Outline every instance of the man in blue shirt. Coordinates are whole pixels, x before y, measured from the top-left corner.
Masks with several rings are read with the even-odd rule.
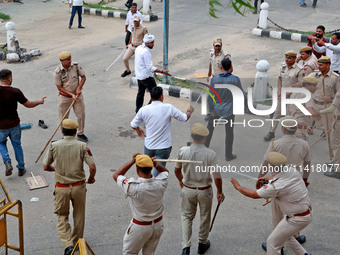
[[[208,98],[208,103],[209,107],[210,117],[207,128],[209,129],[209,134],[206,139],[205,144],[208,148],[214,131],[214,120],[221,118],[226,122],[225,127],[226,138],[225,139],[225,157],[226,161],[230,161],[236,158],[236,155],[232,154],[232,149],[234,137],[233,130],[234,117],[233,110],[233,98],[232,94],[230,90],[226,88],[216,88],[216,91],[220,97],[222,104],[218,103],[215,105],[211,97]],[[247,101],[246,95],[241,85],[240,79],[236,76],[232,75],[233,69],[232,63],[230,59],[225,58],[221,62],[222,73],[218,75],[213,77],[211,81],[211,85],[214,89],[216,84],[223,84],[234,85],[240,89],[243,93],[245,98],[244,102],[248,102]]]

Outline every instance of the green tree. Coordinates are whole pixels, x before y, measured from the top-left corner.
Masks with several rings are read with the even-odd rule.
[[[253,0],[227,0],[226,7],[228,8],[232,8],[239,14],[243,16],[244,16],[247,11],[250,10],[255,10],[253,6],[251,5],[252,1]],[[225,4],[223,4],[222,5],[221,0],[209,0],[209,15],[214,18],[218,18],[219,17],[215,14],[219,11],[218,10],[217,8],[219,7],[221,8],[225,6]]]

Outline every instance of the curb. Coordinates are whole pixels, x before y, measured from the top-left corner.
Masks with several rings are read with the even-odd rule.
[[[176,86],[159,83],[157,83],[157,86],[159,86],[163,88],[163,94],[166,96],[170,96],[182,99],[189,100],[196,102],[200,104],[201,102],[201,98],[199,98],[201,94],[193,90],[185,88],[178,87]],[[138,89],[138,85],[136,77],[132,77],[130,83],[129,87],[134,89]],[[176,77],[175,78],[184,80],[186,79]]]
[[[284,32],[273,31],[260,29],[261,28],[254,28],[252,32],[253,35],[255,35],[263,37],[267,37],[277,39],[293,40],[294,41],[304,42],[306,43],[308,42],[307,37],[308,35],[296,33]],[[330,38],[328,38],[324,37],[327,39],[330,41]]]
[[[112,11],[99,9],[89,8],[83,8],[83,12],[84,14],[100,16],[112,18],[115,18],[126,19],[127,14],[126,12]],[[154,14],[149,14],[151,15],[143,15],[143,21],[146,22],[158,21],[158,16]]]

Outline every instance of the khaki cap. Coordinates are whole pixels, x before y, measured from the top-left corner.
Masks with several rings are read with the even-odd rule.
[[[290,131],[296,131],[297,129],[297,122],[294,117],[288,115],[286,116],[281,118],[280,121],[281,125],[286,129]]]
[[[319,81],[316,77],[312,76],[305,76],[303,79],[303,83],[308,84],[318,84]]]
[[[331,59],[327,56],[323,56],[319,58],[317,62],[320,63],[331,63]]]
[[[284,54],[287,56],[292,57],[296,57],[297,56],[297,52],[296,52],[292,50],[288,51]]]
[[[209,135],[209,131],[203,124],[199,123],[195,123],[192,127],[192,134],[195,135],[203,136],[205,137]]]
[[[147,155],[137,155],[136,158],[136,165],[139,167],[143,167],[141,168],[147,167],[151,167],[151,169],[154,165],[153,162],[149,156]]]
[[[216,38],[215,38],[213,42],[213,46],[218,45],[222,45],[222,39],[218,37]]]
[[[269,152],[267,156],[268,160],[269,163],[274,166],[280,166],[285,165],[287,161],[287,157],[280,153],[276,152]]]
[[[70,119],[64,119],[62,123],[62,127],[66,129],[71,129],[69,130],[77,129],[79,127],[79,123],[78,125],[77,121]]]
[[[140,17],[137,15],[136,14],[133,18],[133,21],[140,21]]]
[[[310,51],[313,49],[309,46],[304,46],[306,47],[302,47],[300,50],[300,54],[302,52]]]
[[[71,57],[71,52],[67,51],[65,51],[61,52],[58,56],[59,60],[64,60],[70,57]]]

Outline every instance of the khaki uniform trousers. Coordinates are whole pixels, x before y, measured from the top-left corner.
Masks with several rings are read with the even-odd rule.
[[[197,211],[197,204],[200,209],[200,216],[199,239],[199,243],[205,243],[209,235],[209,231],[211,215],[212,200],[213,196],[213,192],[212,188],[206,189],[205,190],[191,189],[183,186],[182,191],[182,204],[181,208],[182,230],[182,237],[183,241],[182,244],[183,248],[192,246],[191,245],[192,227],[192,223]]]
[[[277,120],[278,121],[273,121],[273,123],[270,128],[269,131],[270,132],[275,133],[277,127],[280,122],[281,121],[279,121],[282,116],[281,113],[281,99],[278,99],[277,107],[275,111],[273,116],[273,120]]]
[[[80,94],[80,95],[75,103],[74,102],[73,109],[75,114],[77,118],[77,121],[79,125],[78,130],[78,134],[80,135],[84,133],[85,119],[85,108],[84,99],[82,94]],[[62,95],[58,95],[58,104],[59,120],[63,117],[65,113],[72,103],[72,98],[66,97]],[[64,118],[68,118],[69,114],[66,114],[68,115]]]
[[[84,185],[65,187],[56,187],[55,191],[54,204],[55,208],[54,213],[57,214],[57,229],[59,237],[64,249],[70,246],[74,246],[78,240],[78,239],[83,237],[85,218],[86,192],[86,184],[82,184]],[[74,228],[71,233],[71,227],[69,221],[70,202],[72,202],[73,208],[73,216]]]
[[[123,57],[123,61],[127,71],[131,71],[129,65],[129,60],[135,53],[135,47],[130,44],[129,45]]]
[[[158,222],[151,225],[140,225],[136,224],[131,221],[129,226],[125,233],[123,241],[123,255],[137,255],[141,249],[143,255],[152,255],[154,254],[161,236],[164,230],[163,220]]]
[[[340,145],[340,120],[334,120],[333,115],[332,117],[333,121],[331,135],[331,139],[332,143],[331,143],[333,151],[334,156],[335,155]]]
[[[288,218],[287,216],[283,217],[282,213],[278,204],[274,199],[272,202],[272,218],[273,230],[267,240],[267,255],[280,255],[282,246],[286,246],[288,247],[297,254],[304,254],[307,252],[302,245],[296,240],[295,236],[303,229],[311,223],[312,219],[312,214],[304,216],[295,216]]]
[[[327,131],[326,115],[328,116],[328,127],[330,128],[332,127],[333,119],[333,113],[329,113],[329,114],[323,114],[321,115],[321,119],[318,123],[319,127],[324,130]],[[315,102],[313,102],[313,108],[319,111],[323,109],[325,109],[324,105],[315,104]],[[330,103],[325,105],[328,107],[332,104]]]

